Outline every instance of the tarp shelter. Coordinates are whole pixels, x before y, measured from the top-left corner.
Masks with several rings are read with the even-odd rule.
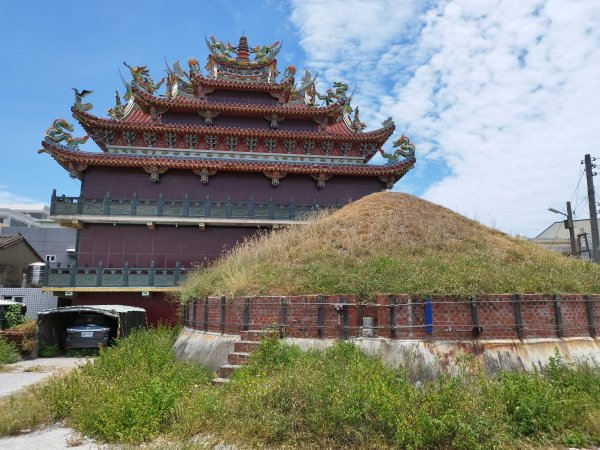
[[[38,313],[38,335],[40,343],[48,345],[58,344],[60,348],[64,348],[64,342],[66,334],[66,328],[72,325],[78,316],[83,315],[99,315],[104,316],[106,322],[110,323],[110,341],[118,337],[125,337],[135,328],[147,328],[146,316],[146,312],[144,308],[120,305],[94,305],[92,306],[76,306],[60,307]]]
[[[4,329],[7,326],[5,318],[5,312],[10,306],[14,305],[18,305],[21,309],[21,313],[25,316],[27,309],[27,307],[21,303],[7,300],[0,300],[0,329]]]

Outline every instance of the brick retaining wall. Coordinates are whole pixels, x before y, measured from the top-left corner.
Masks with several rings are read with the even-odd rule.
[[[503,294],[467,299],[458,299],[444,296],[419,298],[406,295],[379,295],[373,304],[359,304],[355,296],[274,296],[237,298],[230,300],[218,297],[198,299],[186,305],[183,320],[186,326],[200,330],[236,335],[245,330],[277,329],[282,336],[304,338],[345,338],[361,336],[364,317],[372,317],[374,321],[374,336],[398,339],[445,340],[535,338],[596,336],[596,331],[600,324],[600,296],[569,295]]]

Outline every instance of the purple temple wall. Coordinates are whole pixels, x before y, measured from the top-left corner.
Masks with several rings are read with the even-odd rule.
[[[277,187],[271,186],[271,180],[261,173],[241,172],[222,172],[210,177],[208,184],[202,184],[200,178],[190,170],[170,170],[160,176],[160,183],[151,182],[147,173],[140,169],[98,167],[94,166],[85,171],[84,198],[102,200],[108,191],[113,199],[130,199],[135,192],[139,200],[147,199],[155,200],[161,192],[165,200],[182,200],[187,192],[190,201],[203,201],[209,193],[212,201],[225,201],[230,194],[232,201],[248,201],[252,195],[255,202],[267,202],[272,196],[274,203],[287,204],[292,197],[296,204],[311,204],[315,199],[319,205],[343,204],[383,189],[382,183],[375,177],[335,176],[328,180],[324,188],[319,189],[315,180],[307,175],[289,175],[282,179]]]
[[[149,267],[153,260],[157,268],[175,267],[177,260],[186,268],[205,263],[218,257],[226,250],[257,232],[257,228],[245,227],[208,227],[203,231],[196,226],[157,226],[153,231],[142,225],[124,225],[88,224],[81,231],[79,240],[78,263],[79,267],[97,267],[101,260],[104,267],[123,267],[126,261],[130,267]]]
[[[382,183],[375,177],[360,177],[336,176],[327,181],[325,188],[319,189],[315,180],[307,175],[289,175],[282,179],[277,187],[271,186],[271,180],[260,173],[240,172],[222,172],[210,177],[209,184],[202,184],[200,178],[190,170],[170,170],[161,175],[159,183],[151,182],[147,173],[140,169],[100,167],[94,166],[85,171],[84,198],[102,200],[109,191],[113,200],[130,199],[135,192],[139,201],[157,199],[161,192],[166,203],[170,200],[180,201],[188,194],[190,202],[204,201],[209,193],[212,201],[225,201],[229,195],[234,203],[248,201],[252,195],[254,202],[267,202],[272,196],[274,204],[288,204],[292,197],[297,205],[310,205],[315,201],[322,206],[346,203],[382,189]],[[149,267],[153,260],[157,268],[174,267],[177,261],[187,268],[200,263],[205,263],[218,257],[227,249],[258,231],[254,227],[207,226],[204,232],[196,226],[159,225],[152,231],[144,225],[123,225],[87,224],[80,232],[78,248],[78,267],[97,267],[101,260],[105,267],[123,267],[126,261],[130,267]]]

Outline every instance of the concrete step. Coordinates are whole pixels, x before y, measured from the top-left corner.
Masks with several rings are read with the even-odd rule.
[[[249,358],[249,353],[247,352],[233,352],[228,354],[228,363],[234,365],[239,365],[243,364],[247,362]]]
[[[213,386],[220,386],[225,384],[229,382],[230,380],[229,378],[225,378],[217,377],[218,378],[214,378],[211,382]]]
[[[218,373],[219,377],[224,378],[229,378],[233,372],[234,372],[242,366],[240,365],[231,364],[227,364],[225,365],[220,367]]]
[[[256,349],[260,344],[259,342],[253,341],[236,341],[234,344],[234,352],[242,352],[249,353]]]
[[[261,339],[268,337],[272,337],[279,338],[279,330],[274,330],[268,329],[266,330],[253,330],[243,331],[240,335],[243,341],[260,342]]]

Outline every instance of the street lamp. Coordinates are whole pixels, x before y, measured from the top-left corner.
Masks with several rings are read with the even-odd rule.
[[[569,230],[570,239],[571,253],[575,258],[577,254],[577,250],[575,237],[573,220],[572,215],[571,204],[570,202],[566,202],[567,209],[567,213],[558,210],[551,207],[547,209],[551,212],[563,215],[567,218],[564,222],[564,227]]]

